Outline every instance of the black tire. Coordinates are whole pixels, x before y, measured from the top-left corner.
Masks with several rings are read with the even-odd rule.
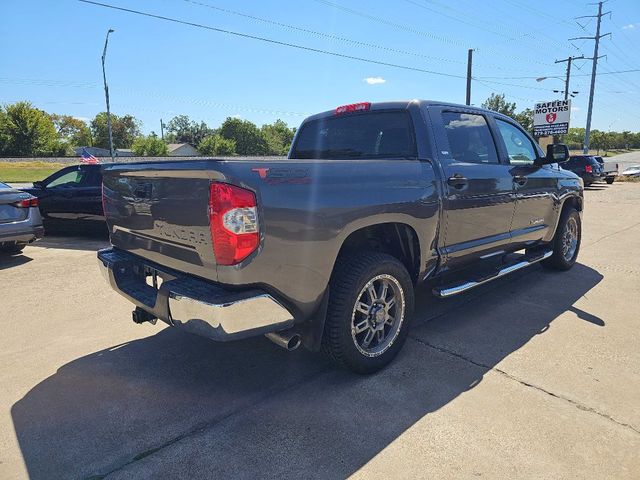
[[[8,245],[4,245],[0,246],[0,253],[18,254],[22,252],[22,251],[25,247],[25,245],[17,244],[12,244]]]
[[[403,346],[409,330],[414,303],[414,293],[412,280],[404,265],[396,258],[387,254],[371,251],[344,255],[338,258],[330,283],[329,302],[322,343],[322,349],[332,361],[357,373],[368,374],[379,370],[391,362]],[[378,300],[374,300],[366,287],[372,281],[374,293],[379,294]],[[387,303],[389,287],[393,298],[397,298],[394,308]],[[367,315],[361,307],[367,306],[362,298],[370,298],[371,307]],[[370,344],[377,347],[363,346],[370,334]],[[356,328],[366,323],[367,327],[359,333]],[[379,339],[380,328],[382,333]]]
[[[553,255],[541,262],[543,266],[549,269],[564,271],[568,270],[573,267],[577,259],[579,253],[581,241],[581,219],[578,211],[571,207],[563,211],[551,244],[553,248]],[[565,242],[567,242],[567,229],[572,222],[575,222],[576,232],[576,243],[574,249],[566,248]],[[570,250],[574,251],[569,255]]]
[[[608,177],[605,179],[606,183],[610,185],[614,183],[615,177]]]

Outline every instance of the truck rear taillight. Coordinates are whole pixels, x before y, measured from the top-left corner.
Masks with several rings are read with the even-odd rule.
[[[209,209],[210,227],[216,261],[219,265],[233,265],[239,263],[256,250],[259,244],[259,234],[256,197],[251,191],[225,183],[212,182],[210,186]]]
[[[361,103],[350,104],[337,107],[334,112],[335,115],[341,114],[361,111],[365,111],[370,109],[371,103],[369,102],[359,102]]]
[[[588,173],[592,173],[593,169],[591,165],[586,165],[585,168],[585,172]]]
[[[24,199],[14,203],[14,206],[19,208],[23,208],[38,207],[39,204],[37,196],[32,198]]]

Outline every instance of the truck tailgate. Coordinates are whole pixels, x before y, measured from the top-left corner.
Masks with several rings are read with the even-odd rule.
[[[159,264],[213,280],[217,279],[215,258],[213,250],[208,213],[209,187],[211,179],[216,176],[216,172],[209,169],[211,162],[207,162],[207,169],[201,164],[194,168],[193,162],[170,162],[164,163],[124,164],[108,166],[103,170],[103,197],[105,213],[113,245]]]

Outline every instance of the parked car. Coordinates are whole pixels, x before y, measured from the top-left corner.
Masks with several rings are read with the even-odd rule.
[[[26,245],[44,236],[44,229],[38,207],[38,199],[30,194],[15,189],[4,183],[0,182],[0,252],[9,253],[20,253]]]
[[[636,166],[631,166],[625,169],[621,174],[622,176],[631,177],[640,177],[640,165],[634,165]]]
[[[40,211],[46,227],[63,227],[71,225],[104,226],[104,216],[102,208],[101,189],[102,176],[99,165],[93,164],[82,164],[63,168],[41,181],[33,182],[33,188],[27,188],[22,190],[38,197]]]
[[[568,161],[562,164],[563,169],[571,171],[582,178],[585,186],[589,186],[593,183],[604,179],[603,167],[593,156],[585,155],[578,155],[574,156],[571,156]]]
[[[500,113],[467,106],[414,100],[409,102],[363,103],[348,105],[307,118],[297,132],[287,160],[236,159],[103,165],[105,211],[112,247],[98,252],[99,264],[110,286],[135,304],[134,322],[161,320],[185,331],[223,341],[263,335],[289,350],[303,344],[311,350],[323,349],[336,362],[361,373],[372,372],[389,363],[402,347],[409,329],[416,285],[428,282],[436,296],[449,297],[538,262],[551,269],[568,270],[574,265],[580,248],[583,189],[580,177],[557,166],[570,157],[566,145],[549,145],[546,155],[519,124]]]
[[[618,175],[619,167],[618,163],[614,162],[605,162],[604,158],[600,156],[594,156],[594,157],[602,167],[604,178],[607,184],[612,184],[615,180]]]

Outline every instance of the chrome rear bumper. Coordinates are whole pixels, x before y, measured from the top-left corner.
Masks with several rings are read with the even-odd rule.
[[[220,285],[165,268],[126,252],[113,248],[98,251],[99,265],[103,275],[112,288],[143,310],[171,325],[191,333],[218,341],[225,341],[250,337],[283,330],[293,326],[294,320],[290,312],[269,294],[259,289],[239,290],[230,290]],[[147,283],[147,277],[154,277],[163,281],[157,288]]]

